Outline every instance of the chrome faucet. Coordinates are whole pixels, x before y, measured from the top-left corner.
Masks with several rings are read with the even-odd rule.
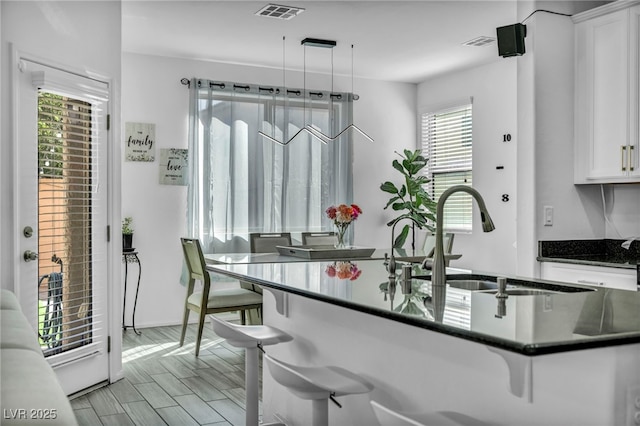
[[[463,185],[457,185],[449,188],[443,192],[438,201],[436,211],[436,238],[432,266],[431,282],[433,286],[444,286],[446,282],[445,263],[445,259],[443,245],[443,219],[444,205],[449,196],[457,192],[465,192],[474,197],[480,210],[483,231],[488,232],[493,231],[495,227],[487,210],[483,199],[479,192],[471,187]],[[422,265],[423,270],[427,268],[427,259],[425,258]]]
[[[401,216],[394,221],[392,226],[391,239],[391,253],[390,257],[388,261],[388,265],[389,279],[395,281],[395,272],[397,267],[394,254],[395,230],[397,223],[404,219],[408,219],[415,223],[420,227],[421,226],[416,220],[409,216]]]

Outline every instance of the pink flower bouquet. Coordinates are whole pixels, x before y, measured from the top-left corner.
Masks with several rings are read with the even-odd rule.
[[[337,261],[327,266],[325,273],[330,277],[336,277],[339,279],[345,280],[347,279],[351,281],[356,280],[360,276],[362,272],[355,263],[348,261]]]

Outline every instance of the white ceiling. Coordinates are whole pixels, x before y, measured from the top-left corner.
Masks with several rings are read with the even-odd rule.
[[[488,1],[299,1],[278,0],[272,3],[305,8],[304,12],[288,21],[256,16],[255,12],[270,2],[266,1],[142,1],[126,0],[122,2],[123,25],[122,44],[125,52],[224,62],[282,69],[284,59],[286,70],[303,70],[306,65],[306,72],[331,73],[333,56],[333,74],[351,76],[353,55],[353,73],[358,77],[390,81],[417,83],[439,74],[493,61],[506,60],[498,56],[496,43],[481,47],[463,46],[464,42],[479,36],[495,37],[496,27],[516,23],[516,0]],[[300,46],[301,40],[308,37],[335,40],[338,45],[333,49]]]

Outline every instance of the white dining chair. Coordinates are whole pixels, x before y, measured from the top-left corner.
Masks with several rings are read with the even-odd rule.
[[[189,280],[187,285],[180,343],[181,347],[184,343],[190,311],[193,311],[198,314],[198,326],[195,350],[195,355],[198,356],[200,348],[205,317],[210,314],[217,313],[239,311],[243,325],[246,321],[245,311],[252,309],[262,310],[262,295],[244,288],[212,289],[210,276],[208,272],[199,239],[181,238],[184,257],[188,271]],[[203,290],[195,290],[195,281],[201,281]]]
[[[436,239],[435,234],[429,233],[426,237],[424,242],[423,249],[427,259],[432,259],[434,254],[435,248],[435,243]],[[443,233],[443,250],[445,255],[450,255],[452,252],[453,243],[455,234],[451,233]],[[449,266],[449,258],[445,257],[445,266]]]

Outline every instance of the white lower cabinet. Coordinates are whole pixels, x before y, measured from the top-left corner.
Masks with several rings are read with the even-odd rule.
[[[635,269],[617,268],[575,264],[571,264],[551,262],[541,262],[541,278],[547,280],[559,281],[563,282],[574,283],[596,287],[606,287],[633,291],[637,291],[637,273]]]

